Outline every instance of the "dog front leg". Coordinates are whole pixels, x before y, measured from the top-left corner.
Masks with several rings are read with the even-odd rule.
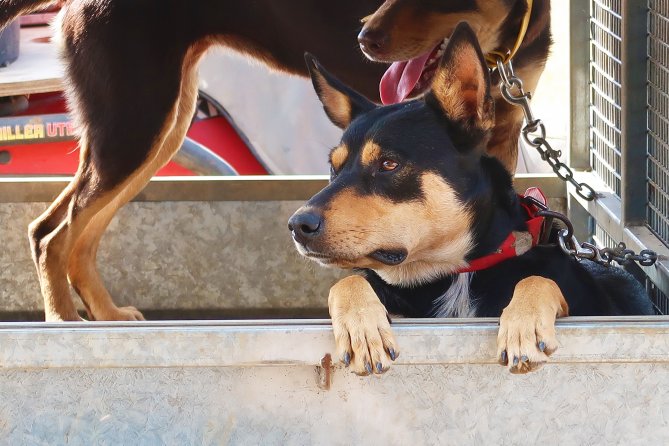
[[[363,276],[349,276],[336,283],[330,290],[328,302],[338,356],[355,373],[361,375],[378,374],[386,372],[391,361],[396,359],[399,354],[397,343],[390,327],[388,313],[369,283]]]
[[[499,364],[506,365],[511,373],[525,373],[538,369],[558,347],[555,330],[555,321],[557,317],[563,317],[568,315],[568,306],[561,291],[555,282],[547,278],[536,276],[532,276],[522,280],[516,285],[512,299],[508,306],[504,309],[500,318],[500,327],[497,340]]]

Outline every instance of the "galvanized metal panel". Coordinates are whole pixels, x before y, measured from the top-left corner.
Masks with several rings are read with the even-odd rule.
[[[201,177],[157,177],[152,179],[146,187],[133,201],[278,201],[307,200],[328,184],[328,177],[323,175],[305,176],[273,176]],[[65,187],[72,178],[66,177],[0,177],[0,203],[51,202]],[[514,183],[518,191],[522,192],[531,186],[540,186],[548,198],[566,198],[566,188],[563,182],[551,174],[520,174],[515,176]]]
[[[107,324],[44,326],[0,326],[0,401],[0,436],[2,444],[208,444],[408,444],[612,444],[625,443],[666,444],[669,440],[669,362],[669,320],[655,318],[642,322],[566,321],[558,325],[558,334],[562,347],[548,366],[528,376],[514,376],[493,361],[496,326],[492,321],[398,323],[395,327],[402,350],[398,363],[384,376],[360,378],[339,367],[333,372],[330,391],[318,388],[318,364],[323,353],[333,351],[332,333],[326,323],[259,325],[195,325],[187,326]]]

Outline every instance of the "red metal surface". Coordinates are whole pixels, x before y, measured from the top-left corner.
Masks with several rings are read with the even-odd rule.
[[[0,175],[70,175],[75,172],[78,164],[79,153],[76,141],[67,141],[0,147],[0,151],[9,152],[10,160],[9,164],[0,164]],[[268,174],[225,118],[220,116],[195,122],[188,133],[189,137],[209,148],[227,161],[241,174],[247,175]],[[64,98],[60,94],[49,93],[32,95],[30,99],[29,108],[16,116],[23,116],[59,113],[64,113],[66,109]],[[191,171],[171,162],[158,172],[158,176],[181,176],[194,175]]]

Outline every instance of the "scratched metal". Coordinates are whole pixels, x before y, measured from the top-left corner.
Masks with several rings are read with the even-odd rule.
[[[133,305],[143,309],[264,309],[325,308],[329,288],[342,273],[338,270],[321,268],[299,256],[293,246],[287,226],[287,220],[303,201],[255,201],[183,202],[133,202],[121,209],[102,240],[98,264],[104,281],[118,305]],[[43,307],[34,266],[30,256],[27,234],[27,225],[47,207],[42,203],[0,203],[0,311],[41,311]]]
[[[0,444],[33,445],[139,444],[143,445],[182,444],[284,445],[417,444],[475,445],[486,444],[668,444],[669,435],[669,318],[572,320],[559,323],[560,350],[545,368],[526,376],[511,375],[494,363],[495,321],[403,321],[394,325],[403,352],[395,365],[382,377],[360,378],[336,367],[329,391],[319,389],[316,365],[325,353],[333,351],[332,333],[325,321],[257,323],[124,324],[48,325],[0,324]]]

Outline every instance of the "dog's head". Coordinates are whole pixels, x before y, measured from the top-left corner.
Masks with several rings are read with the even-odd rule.
[[[418,283],[455,270],[464,265],[473,244],[472,226],[474,215],[471,205],[486,189],[481,177],[481,160],[494,119],[494,105],[490,93],[490,79],[476,36],[470,27],[463,23],[457,27],[438,66],[431,88],[421,99],[389,106],[377,106],[344,85],[322,68],[314,58],[306,57],[314,86],[327,114],[335,124],[345,129],[341,143],[330,152],[331,182],[290,218],[289,226],[298,250],[301,254],[322,264],[347,268],[367,268],[375,270],[389,283],[398,284]]]
[[[380,89],[381,98],[384,104],[396,103],[410,97],[416,97],[428,88],[436,66],[453,31],[459,22],[467,21],[474,30],[485,54],[502,46],[511,44],[517,36],[520,22],[527,8],[527,0],[386,0],[376,12],[363,20],[365,25],[359,35],[360,48],[367,57],[373,61],[393,63],[381,80]]]

